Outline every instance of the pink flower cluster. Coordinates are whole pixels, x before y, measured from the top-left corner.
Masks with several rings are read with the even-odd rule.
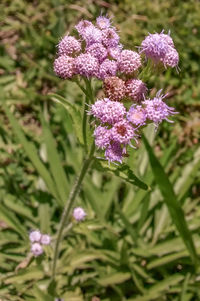
[[[159,91],[153,99],[146,97],[148,90],[146,85],[139,77],[139,71],[142,67],[143,63],[143,54],[155,64],[162,64],[166,67],[178,67],[179,57],[170,34],[158,33],[148,35],[142,42],[138,52],[128,49],[124,49],[116,29],[111,23],[110,19],[100,15],[96,20],[96,25],[87,20],[81,20],[75,27],[79,35],[78,39],[68,35],[61,40],[58,45],[58,56],[54,63],[54,70],[57,75],[63,79],[70,78],[77,75],[89,78],[94,77],[103,81],[103,89],[105,96],[103,99],[98,99],[91,107],[89,112],[96,120],[96,124],[94,132],[95,142],[97,147],[105,151],[105,158],[110,162],[119,161],[121,164],[123,157],[127,156],[127,145],[132,146],[132,141],[136,142],[140,129],[152,121],[157,127],[164,120],[171,122],[168,118],[176,113],[174,109],[168,106],[163,100],[165,96]]]
[[[170,67],[176,67],[178,66],[179,58],[178,52],[176,50],[172,39],[170,36],[170,31],[168,34],[164,34],[164,30],[159,34],[157,33],[153,34],[149,34],[143,41],[140,48],[141,48],[141,53],[144,52],[146,56],[146,57],[151,59],[156,63],[160,62],[164,64],[165,68]]]
[[[51,237],[49,235],[45,234],[41,234],[39,230],[33,230],[35,231],[31,231],[29,235],[29,239],[31,243],[31,250],[32,254],[36,257],[42,254],[43,253],[43,249],[42,245],[49,245],[51,241]]]
[[[75,27],[79,35],[78,39],[72,36],[68,35],[61,39],[58,45],[58,56],[54,62],[54,72],[60,77],[64,79],[70,79],[76,75],[81,75],[88,78],[95,77],[102,80],[109,76],[114,76],[118,73],[132,74],[141,67],[141,60],[140,56],[137,52],[130,50],[123,50],[123,46],[119,42],[120,38],[115,27],[112,26],[109,18],[102,16],[97,18],[95,25],[89,21],[85,20],[81,20]]]
[[[156,127],[164,120],[171,122],[173,122],[167,118],[176,113],[173,108],[166,105],[163,101],[164,95],[161,95],[161,91],[159,91],[154,99],[145,99],[139,104],[132,104],[128,110],[124,107],[123,103],[106,98],[96,101],[91,107],[90,114],[94,116],[100,124],[95,129],[94,134],[96,146],[101,149],[105,149],[105,158],[110,162],[117,161],[121,163],[123,158],[127,153],[126,146],[128,145],[132,146],[131,140],[137,142],[138,132],[140,128],[150,122],[154,122]]]

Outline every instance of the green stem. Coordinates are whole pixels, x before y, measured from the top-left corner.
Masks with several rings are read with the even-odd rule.
[[[85,97],[85,101],[83,109],[83,114],[82,129],[84,144],[85,153],[87,154],[88,153],[87,138],[87,125],[88,127],[87,120],[88,120],[87,115],[87,111],[88,107],[87,107],[90,103],[94,103],[93,102],[94,97],[92,88],[91,84],[91,80],[89,80],[86,78],[84,79],[86,88],[82,88],[83,93],[84,91]],[[79,85],[80,84],[77,80],[77,84]]]
[[[82,130],[83,135],[84,147],[86,155],[88,153],[87,138],[87,110],[86,112],[87,108],[87,98],[86,98],[83,108],[84,111],[83,112]]]
[[[95,148],[94,144],[93,144],[88,158],[83,162],[83,165],[81,171],[79,175],[75,181],[74,186],[73,186],[63,212],[59,226],[59,228],[57,234],[57,238],[56,240],[54,254],[52,272],[52,280],[55,278],[57,261],[59,254],[59,247],[62,237],[63,231],[67,222],[68,219],[73,205],[76,197],[79,192],[81,184],[88,170],[93,159],[93,156]]]
[[[86,96],[87,92],[85,88],[81,85],[78,79],[74,79],[73,81],[74,81]]]
[[[91,80],[88,80],[87,78],[83,79],[85,80],[87,95],[86,93],[86,98],[88,103],[94,103],[94,99],[93,90],[91,84]]]

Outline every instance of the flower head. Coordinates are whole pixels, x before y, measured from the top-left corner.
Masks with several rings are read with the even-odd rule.
[[[135,130],[131,124],[129,122],[124,119],[124,120],[121,121],[117,123],[115,123],[111,130],[111,136],[113,141],[123,144],[129,144],[131,139],[132,139],[136,136],[135,131]]]
[[[101,43],[102,41],[102,34],[101,30],[100,30],[94,26],[90,26],[86,28],[82,34],[82,38],[86,41],[86,45],[89,46],[95,43]]]
[[[162,95],[161,94],[161,89],[156,95],[156,97],[151,100],[152,99],[147,99],[142,102],[143,106],[145,109],[146,115],[148,119],[152,121],[157,125],[163,121],[163,120],[167,120],[169,122],[173,122],[168,119],[171,115],[177,114],[174,109],[173,107],[169,107],[162,99],[166,96]]]
[[[170,32],[167,34],[162,33],[164,32],[164,30],[160,33],[160,37],[164,40],[165,40],[168,45],[172,47],[174,47],[174,44],[173,40],[170,35]]]
[[[29,238],[31,242],[39,242],[41,238],[41,234],[39,230],[33,230],[35,231],[31,231],[29,235]]]
[[[137,70],[141,67],[141,60],[140,56],[137,52],[130,50],[122,50],[122,51],[118,60],[119,70],[123,73],[127,74],[131,74]]]
[[[99,16],[98,18],[97,16],[96,22],[97,26],[102,30],[103,29],[109,28],[111,24],[110,19],[104,16]]]
[[[72,36],[67,35],[62,39],[61,40],[58,45],[58,54],[61,55],[66,55],[70,56],[76,54],[78,54],[81,50],[81,45],[79,41],[74,37]]]
[[[108,144],[109,146],[111,140],[110,129],[109,129],[106,127],[99,126],[95,129],[94,133],[95,139],[95,143],[97,147],[103,149],[107,147],[108,147]]]
[[[179,57],[178,53],[175,48],[171,47],[170,46],[167,52],[162,60],[163,63],[165,67],[170,66],[168,67],[172,67],[172,68],[177,66],[179,61]]]
[[[135,104],[131,106],[127,114],[127,120],[133,124],[137,126],[140,126],[145,125],[146,120],[147,118],[145,110],[141,105],[135,105]]]
[[[121,44],[119,45],[115,46],[117,47],[112,47],[108,48],[108,53],[112,59],[118,60],[120,56],[123,46]]]
[[[78,75],[79,74],[85,76],[89,78],[89,77],[96,76],[99,68],[99,63],[97,59],[89,53],[83,53],[85,54],[80,54],[79,56],[75,58],[74,65],[75,65],[75,69]]]
[[[101,79],[105,79],[106,77],[115,76],[117,72],[118,65],[117,65],[116,61],[111,60],[107,59],[105,60],[104,60],[100,66],[99,71],[98,77]]]
[[[95,43],[86,48],[86,52],[91,54],[94,57],[98,59],[99,63],[103,62],[104,60],[107,56],[107,51],[105,47],[100,43]]]
[[[87,20],[81,20],[75,27],[78,32],[80,36],[84,36],[83,35],[86,29],[90,27],[94,27],[94,25],[92,24],[93,23]]]
[[[165,67],[177,67],[179,61],[179,57],[178,53],[175,48],[174,45],[172,38],[171,38],[169,33],[164,35],[163,31],[159,34],[157,33],[153,34],[149,34],[144,40],[141,45],[141,52],[145,53],[146,57],[150,58],[154,60],[154,62],[161,62],[163,63]]]
[[[145,84],[140,80],[136,79],[131,79],[127,81],[126,82],[126,92],[127,96],[131,98],[133,100],[137,102],[139,102],[143,99],[145,94],[146,94],[147,90],[147,88]]]
[[[62,55],[55,59],[54,64],[54,71],[57,75],[58,76],[63,79],[69,79],[73,77],[74,74],[75,76],[74,62],[74,58],[70,57],[66,55]]]
[[[161,35],[157,33],[155,34],[149,34],[142,42],[141,46],[142,50],[148,58],[151,58],[155,60],[159,60],[164,57],[167,51],[168,51],[168,47],[169,47],[167,42]]]
[[[76,221],[83,221],[85,219],[86,215],[86,214],[83,208],[80,207],[76,207],[73,211],[73,217],[74,217]]]
[[[40,242],[41,242],[41,244],[45,245],[49,245],[51,241],[51,237],[50,236],[46,234],[42,234]]]
[[[154,61],[158,61],[163,60],[167,52],[169,52],[170,47],[171,48],[174,48],[174,44],[172,39],[169,34],[164,34],[163,31],[160,33],[150,34],[142,41],[141,48],[141,52],[144,52],[146,56],[147,57],[153,59]]]
[[[112,47],[116,47],[118,45],[119,41],[119,36],[114,28],[108,28],[103,30],[102,31],[102,42],[105,46],[109,48]]]
[[[125,96],[126,91],[125,82],[121,79],[120,78],[115,76],[110,76],[112,77],[106,77],[104,81],[104,88],[106,96],[110,99],[114,101],[118,101],[122,100]]]
[[[119,121],[122,120],[126,112],[126,110],[123,104],[119,102],[109,100],[108,98],[105,98],[101,100],[97,100],[91,107],[91,111],[90,114],[97,118],[103,123],[114,124]]]
[[[105,158],[110,162],[118,161],[118,162],[122,163],[123,153],[122,148],[120,144],[121,143],[116,142],[112,142],[105,151]]]
[[[43,253],[43,249],[41,245],[38,243],[33,243],[31,249],[32,254],[37,257],[38,256],[42,254]]]

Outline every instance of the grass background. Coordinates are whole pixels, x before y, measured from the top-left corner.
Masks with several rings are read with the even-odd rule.
[[[47,248],[43,257],[34,260],[27,257],[30,247],[27,236],[29,229],[39,228],[44,232],[50,233],[53,237],[57,228],[64,200],[79,169],[84,152],[77,141],[69,112],[57,104],[53,103],[49,93],[57,93],[61,95],[81,109],[83,96],[73,83],[62,81],[53,74],[52,66],[58,41],[66,32],[73,32],[74,25],[82,18],[93,20],[101,13],[108,13],[120,32],[121,41],[125,46],[134,50],[149,32],[170,31],[180,56],[180,74],[171,69],[160,75],[152,74],[147,82],[152,94],[160,88],[169,93],[167,101],[179,112],[173,125],[163,122],[156,135],[151,127],[146,130],[146,135],[162,165],[168,178],[172,184],[177,199],[183,210],[198,253],[200,253],[199,227],[200,223],[199,197],[200,189],[200,150],[199,146],[200,130],[200,73],[199,69],[200,53],[200,1],[138,1],[66,1],[46,0],[42,1],[2,0],[0,4],[1,17],[0,72],[0,93],[1,97],[0,118],[0,292],[1,300],[53,300],[55,295],[71,301],[88,300],[133,300],[137,301],[154,300],[158,301],[171,300],[183,301],[200,300],[199,282],[200,278],[198,263],[194,265],[184,244],[188,240],[185,232],[182,239],[177,231],[175,220],[170,216],[162,190],[166,183],[165,177],[160,184],[152,170],[143,142],[137,151],[133,151],[127,162],[128,168],[150,187],[147,191],[136,187],[132,173],[127,180],[123,171],[108,170],[107,166],[94,165],[94,170],[87,176],[77,203],[83,205],[88,213],[88,218],[82,225],[74,225],[63,242],[56,283],[50,283],[50,277],[52,250]],[[5,112],[5,103],[13,115]]]

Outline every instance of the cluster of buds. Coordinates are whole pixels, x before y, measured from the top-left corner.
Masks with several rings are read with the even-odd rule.
[[[51,237],[49,235],[45,234],[41,234],[39,230],[33,230],[35,231],[31,231],[29,235],[29,239],[31,243],[31,250],[32,254],[36,257],[42,254],[43,252],[43,245],[49,245],[51,242]]]
[[[94,132],[95,142],[97,147],[104,150],[106,159],[110,162],[118,162],[122,163],[123,157],[127,157],[127,145],[133,146],[132,142],[137,143],[137,138],[141,129],[152,121],[157,126],[164,120],[171,122],[168,117],[177,113],[162,100],[166,97],[159,90],[153,100],[147,97],[148,90],[146,85],[143,81],[139,79],[139,72],[147,60],[142,59],[143,54],[148,59],[152,60],[154,64],[162,64],[165,68],[178,66],[179,57],[170,34],[158,33],[148,35],[141,44],[139,48],[139,53],[128,49],[124,49],[116,29],[111,23],[110,19],[101,15],[96,20],[96,25],[86,20],[81,20],[75,27],[79,35],[78,39],[68,35],[61,40],[58,45],[58,57],[54,63],[54,71],[60,78],[69,79],[76,75],[82,76],[88,78],[94,77],[103,81],[103,88],[105,96],[103,99],[98,99],[91,107],[89,112],[96,120],[96,124]]]
[[[122,51],[122,46],[119,42],[119,36],[116,29],[111,24],[110,19],[103,16],[99,16],[96,21],[96,25],[86,20],[81,20],[75,27],[79,36],[77,39],[75,37],[68,35],[61,39],[58,45],[58,56],[54,63],[54,72],[60,77],[64,79],[71,79],[73,76],[78,75],[84,76],[88,78],[95,77],[101,80],[105,79],[108,76],[115,76],[117,72],[120,68],[127,68],[122,63],[121,67],[118,63],[118,60]]]

